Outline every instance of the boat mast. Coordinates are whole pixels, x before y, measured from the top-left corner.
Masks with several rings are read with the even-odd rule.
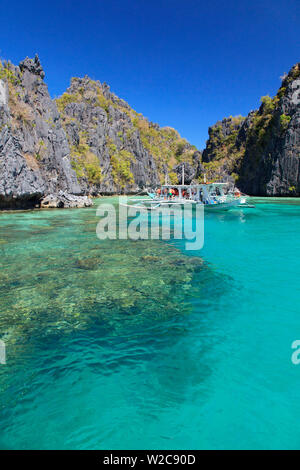
[[[182,166],[182,185],[184,185],[184,163]]]

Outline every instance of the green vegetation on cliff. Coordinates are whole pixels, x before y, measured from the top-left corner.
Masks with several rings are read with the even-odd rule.
[[[128,151],[124,149],[118,150],[117,146],[108,138],[107,142],[109,150],[110,160],[112,168],[112,175],[114,182],[120,189],[124,189],[128,184],[134,184],[134,178],[132,173],[130,169],[130,164],[135,161],[135,156]]]
[[[19,124],[31,125],[29,126],[34,127],[33,119],[34,120],[33,114],[31,108],[24,101],[24,93],[21,86],[21,82],[20,77],[23,73],[19,72],[19,76],[17,75],[14,67],[8,62],[4,64],[0,61],[0,79],[4,81],[7,85],[8,89],[8,94],[9,98],[8,101],[10,111],[12,118],[12,126],[15,128],[19,127]]]
[[[65,92],[61,97],[56,99],[56,103],[59,111],[60,113],[64,113],[65,107],[69,104],[75,102],[79,102],[81,98],[79,94],[72,94]]]
[[[61,115],[63,124],[68,134],[67,126],[71,123],[76,123],[79,129],[89,132],[96,129],[98,124],[97,109],[102,108],[106,113],[108,127],[113,127],[113,131],[104,130],[106,145],[109,155],[111,167],[111,175],[116,185],[123,189],[127,186],[136,183],[132,171],[132,166],[136,161],[136,156],[133,152],[137,152],[141,144],[154,159],[157,173],[159,178],[164,181],[166,169],[169,173],[169,178],[176,184],[177,176],[173,170],[174,166],[183,161],[192,163],[192,156],[197,149],[180,136],[176,130],[170,127],[159,127],[131,108],[127,103],[111,93],[106,85],[86,77],[82,78],[72,78],[70,89],[55,101]],[[82,175],[87,148],[81,144],[76,149],[72,148],[72,157],[73,165],[78,175]],[[70,111],[74,103],[83,103],[90,111],[90,121],[83,126],[78,116]],[[104,156],[105,151],[103,147],[100,154]]]
[[[197,149],[195,146],[191,146],[176,130],[170,127],[165,127],[161,128],[157,127],[140,115],[136,115],[132,121],[134,127],[139,131],[141,139],[143,145],[155,159],[159,173],[164,177],[164,164],[171,172],[173,166],[183,161],[192,163],[192,156]]]
[[[221,179],[229,175],[243,191],[253,194],[284,195],[299,194],[299,173],[298,169],[299,143],[299,101],[297,95],[299,84],[294,81],[300,78],[300,65],[298,62],[283,79],[281,86],[274,97],[266,96],[261,97],[261,104],[258,110],[250,112],[246,118],[224,118],[209,129],[209,137],[206,148],[203,152],[203,165],[206,171],[206,175],[209,180],[216,180]]]
[[[279,97],[276,95],[273,99],[269,95],[261,97],[261,105],[259,110],[254,113],[253,112],[252,121],[247,133],[246,144],[249,149],[251,148],[251,155],[254,161],[258,162],[266,144],[268,141],[273,130],[275,123],[275,119],[274,112],[279,102]]]
[[[230,116],[229,118],[226,118],[221,122],[209,129],[209,139],[203,155],[203,166],[208,180],[213,181],[220,180],[223,171],[232,176],[236,181],[237,177],[236,174],[245,150],[243,146],[238,145],[237,140],[240,128],[245,118],[241,116],[234,117]],[[204,177],[200,177],[200,181],[202,181]]]
[[[4,64],[0,61],[0,79],[5,81],[11,84],[12,85],[17,86],[15,85],[20,85],[20,80],[16,75],[11,67],[9,62]]]
[[[102,174],[99,160],[96,155],[92,152],[86,142],[86,136],[81,132],[79,144],[71,146],[71,167],[75,170],[76,174],[79,179],[83,178],[87,179],[89,183],[94,184],[100,184],[102,178]]]
[[[109,110],[109,106],[115,106],[115,104],[110,100],[104,97],[103,92],[99,84],[94,81],[89,79],[89,83],[93,85],[93,91],[87,90],[83,87],[80,87],[76,93],[70,93],[66,92],[60,97],[56,99],[56,103],[59,111],[63,114],[67,105],[71,103],[79,103],[84,101],[92,106],[99,106],[103,108],[108,114]],[[76,78],[72,78],[72,81],[76,80]]]

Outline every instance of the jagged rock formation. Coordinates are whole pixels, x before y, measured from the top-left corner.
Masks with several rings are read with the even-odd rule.
[[[215,180],[227,182],[234,184],[238,174],[240,164],[244,154],[244,141],[241,139],[240,134],[242,126],[246,119],[241,116],[235,117],[230,116],[229,118],[225,118],[209,128],[209,139],[202,155],[203,168],[208,180]]]
[[[164,180],[166,172],[174,183],[178,181],[174,168],[179,161],[192,161],[193,155],[197,149],[193,147],[173,129],[168,127],[161,128],[133,110],[129,105],[111,92],[108,86],[86,76],[82,78],[73,78],[71,84],[66,93],[56,100],[61,115],[64,128],[67,135],[71,151],[71,160],[81,186],[84,191],[92,194],[107,193],[134,192],[148,186],[152,186]]]
[[[17,67],[8,62],[0,65],[0,209],[43,207],[84,207],[90,205],[89,195],[138,192],[146,187],[164,182],[166,176],[173,185],[181,182],[183,161],[185,165],[185,182],[202,181],[205,172],[208,180],[222,180],[238,186],[242,191],[255,195],[300,195],[300,63],[296,64],[283,80],[281,87],[274,98],[263,97],[259,110],[251,111],[247,117],[234,117],[226,118],[209,128],[209,138],[203,154],[179,135],[177,131],[169,127],[162,128],[149,121],[110,91],[108,85],[92,80],[88,77],[72,79],[69,89],[58,100],[51,100],[44,79],[44,72],[37,55],[34,59],[25,59]]]
[[[34,207],[39,204],[42,197],[46,194],[56,194],[59,190],[76,195],[81,193],[81,189],[78,183],[75,172],[71,168],[68,143],[60,120],[56,105],[50,98],[47,87],[43,80],[44,74],[37,55],[34,60],[26,59],[17,67],[9,63],[0,66],[0,208]]]
[[[177,179],[179,184],[183,184],[182,177],[184,174],[184,184],[190,184],[194,182],[197,182],[200,176],[204,172],[204,168],[201,162],[202,156],[201,151],[195,151],[192,156],[192,164],[186,161],[179,164],[174,167],[173,170],[176,174]]]
[[[37,55],[34,59],[27,58],[16,67],[8,61],[0,66],[0,209],[43,207],[81,207],[91,204],[84,196],[89,195],[136,192],[164,180],[166,172],[174,184],[178,177],[173,169],[181,161],[192,162],[196,150],[172,128],[161,128],[134,111],[126,102],[112,93],[107,85],[86,77],[72,79],[70,88],[57,101],[51,100],[44,79],[45,75]]]
[[[245,153],[240,170],[238,184],[242,190],[254,195],[281,196],[300,195],[300,63],[297,63],[283,80],[281,87],[273,99],[266,97],[262,98],[262,103],[258,111],[250,117],[251,124],[246,132]]]
[[[50,194],[43,198],[40,203],[40,208],[72,208],[79,207],[77,208],[89,207],[93,205],[92,201],[89,197],[85,196],[80,196],[80,197],[70,194],[62,192],[64,191],[59,191],[59,193],[54,195]]]
[[[144,187],[153,185],[158,182],[158,176],[156,164],[153,157],[143,145],[141,141],[140,133],[133,125],[130,114],[131,110],[129,106],[110,92],[109,87],[98,82],[93,81],[87,76],[81,79],[77,78],[72,79],[71,84],[67,91],[57,102],[61,115],[64,128],[70,145],[72,165],[76,172],[79,183],[84,192],[93,194],[106,193],[115,193],[137,191]]]
[[[261,99],[262,103],[259,110],[251,111],[246,118],[228,118],[218,122],[209,129],[209,139],[203,154],[203,165],[210,179],[231,179],[243,191],[251,195],[274,196],[300,196],[300,63],[297,63],[283,80],[280,89],[274,98],[266,96]]]

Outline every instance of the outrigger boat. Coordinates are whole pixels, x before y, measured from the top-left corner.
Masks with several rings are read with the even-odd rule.
[[[184,166],[183,164],[182,169],[182,184],[178,185],[167,184],[159,186],[153,191],[147,191],[148,199],[135,199],[131,200],[132,204],[120,204],[131,207],[133,205],[137,208],[151,210],[156,210],[163,206],[167,206],[171,207],[177,205],[193,205],[191,206],[203,205],[205,209],[214,210],[228,210],[233,208],[256,207],[253,205],[249,204],[246,195],[242,195],[239,191],[234,192],[230,191],[225,194],[224,189],[228,183],[206,183],[206,177],[204,174],[204,183],[184,185]]]
[[[191,206],[203,205],[205,210],[228,210],[234,208],[255,207],[248,203],[247,196],[243,195],[239,192],[229,192],[225,194],[224,189],[228,183],[201,183],[203,184],[177,185],[167,184],[159,186],[153,191],[147,191],[148,198],[142,199],[132,199],[130,206],[134,206],[141,209],[154,210],[158,209],[163,206],[174,206],[193,205]]]

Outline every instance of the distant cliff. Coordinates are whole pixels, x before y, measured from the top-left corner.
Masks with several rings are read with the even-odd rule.
[[[203,154],[203,164],[208,177],[212,179],[228,179],[235,183],[241,190],[251,195],[274,196],[300,196],[300,63],[297,63],[283,79],[282,84],[274,98],[268,96],[262,97],[260,109],[251,111],[246,118],[226,118],[209,128],[209,138]]]
[[[127,103],[111,93],[108,86],[92,80],[88,77],[72,79],[70,88],[57,100],[51,100],[44,79],[44,72],[37,55],[34,59],[26,59],[16,66],[8,62],[0,65],[0,208],[22,208],[38,206],[49,207],[85,206],[91,204],[86,195],[136,192],[164,180],[166,173],[172,182],[177,182],[178,165],[183,161],[190,163],[191,177],[195,176],[201,154],[173,129],[169,127],[161,128],[133,110]]]

